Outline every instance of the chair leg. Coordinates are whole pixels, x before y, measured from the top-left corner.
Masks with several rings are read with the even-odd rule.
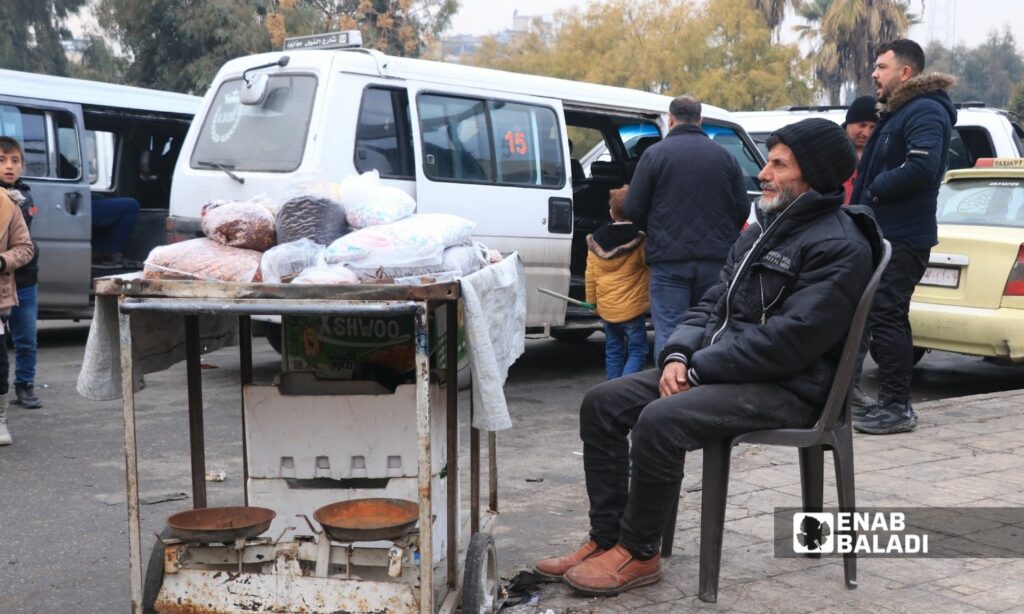
[[[703,462],[699,582],[698,596],[701,601],[712,603],[716,603],[719,579],[730,466],[731,440],[713,442],[703,448]]]
[[[854,473],[854,462],[851,426],[848,424],[833,431],[833,456],[836,474],[839,509],[843,512],[856,512]],[[848,589],[855,589],[857,585],[856,564],[856,553],[850,553],[844,554],[844,571],[846,584]],[[857,538],[854,533],[853,538]]]
[[[681,490],[681,480],[675,484],[674,495],[671,500],[671,511],[666,521],[663,532],[661,547],[661,553],[662,557],[669,557],[672,555],[679,502]]]
[[[821,512],[823,507],[823,473],[824,451],[822,445],[798,448],[801,479],[802,501],[804,512]],[[820,558],[820,553],[809,553],[805,556],[811,558]]]

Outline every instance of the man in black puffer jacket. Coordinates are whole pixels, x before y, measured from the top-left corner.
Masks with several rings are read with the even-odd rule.
[[[957,113],[946,91],[954,84],[954,78],[939,74],[922,74],[925,62],[924,52],[916,42],[903,39],[882,46],[878,51],[873,78],[877,87],[881,106],[880,118],[863,152],[851,201],[871,207],[886,238],[892,245],[892,257],[881,279],[867,324],[872,354],[879,367],[879,391],[877,404],[854,408],[854,429],[864,433],[885,434],[913,431],[917,425],[917,416],[910,403],[913,345],[909,316],[911,297],[927,266],[931,249],[937,242],[936,204],[939,187],[946,170],[950,140]]]
[[[644,151],[631,182],[626,205],[626,216],[647,232],[646,261],[650,270],[649,290],[651,315],[655,334],[655,358],[688,308],[697,304],[703,294],[718,281],[718,274],[750,211],[750,204],[745,191],[745,178],[737,160],[720,145],[711,140],[701,129],[702,107],[698,100],[689,96],[679,96],[670,103],[669,133],[664,139]]]
[[[586,594],[613,594],[660,580],[660,540],[676,484],[682,479],[684,453],[701,448],[705,443],[756,430],[811,426],[817,419],[831,384],[852,316],[881,253],[881,236],[869,211],[862,207],[843,207],[843,183],[852,173],[857,156],[843,129],[819,117],[778,129],[769,139],[768,165],[760,173],[763,191],[757,222],[734,243],[716,286],[706,293],[698,306],[688,311],[659,356],[659,367],[601,384],[587,392],[581,407],[580,425],[591,520],[590,540],[574,553],[537,562],[538,573],[557,577]]]

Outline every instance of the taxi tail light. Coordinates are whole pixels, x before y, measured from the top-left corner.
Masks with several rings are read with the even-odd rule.
[[[1016,260],[1009,274],[1003,293],[1004,296],[1024,296],[1024,243],[1020,247]]]

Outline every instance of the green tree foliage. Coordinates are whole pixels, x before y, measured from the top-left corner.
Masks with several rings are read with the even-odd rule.
[[[553,35],[548,41],[538,29],[518,35],[506,45],[489,38],[468,61],[481,66],[633,88],[671,95],[688,93],[709,103],[736,110],[754,110],[809,102],[810,94],[808,64],[801,59],[797,45],[776,45],[762,15],[745,0],[653,0],[641,3],[624,0],[608,0],[589,5],[584,12],[556,14]]]
[[[77,62],[70,62],[68,68],[69,76],[82,79],[115,83],[122,83],[127,66],[125,59],[115,54],[100,35],[89,35],[88,40],[88,45],[82,53],[82,59]]]
[[[0,66],[10,69],[58,75],[67,75],[68,63],[61,43],[62,39],[70,38],[70,34],[64,25],[68,17],[76,12],[85,4],[85,0],[3,0],[0,4]]]
[[[375,49],[393,55],[419,57],[434,38],[447,28],[459,5],[458,0],[279,0],[277,10],[271,15],[268,27],[275,45],[280,46],[286,36],[297,36],[339,30],[359,30],[362,34],[364,47]]]
[[[1003,107],[1007,105],[1014,87],[1024,79],[1024,59],[1018,51],[1013,33],[1008,27],[1001,32],[994,31],[989,34],[985,42],[977,47],[969,48],[961,44],[949,49],[936,42],[929,45],[926,54],[929,70],[944,72],[957,77],[958,84],[951,94],[956,101],[981,101],[990,106]]]
[[[130,83],[152,88],[202,94],[222,64],[228,60],[241,56],[271,50],[270,38],[265,24],[266,2],[258,0],[100,0],[96,11],[102,27],[111,34],[129,54],[130,60],[125,76]]]
[[[1007,109],[1016,114],[1019,118],[1024,119],[1024,81],[1020,81],[1014,89],[1007,104]]]

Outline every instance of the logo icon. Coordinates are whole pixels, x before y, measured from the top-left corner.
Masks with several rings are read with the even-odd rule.
[[[834,519],[832,513],[818,513],[796,512],[793,517],[793,551],[798,554],[817,553],[827,554],[833,552],[835,547],[834,540]]]

